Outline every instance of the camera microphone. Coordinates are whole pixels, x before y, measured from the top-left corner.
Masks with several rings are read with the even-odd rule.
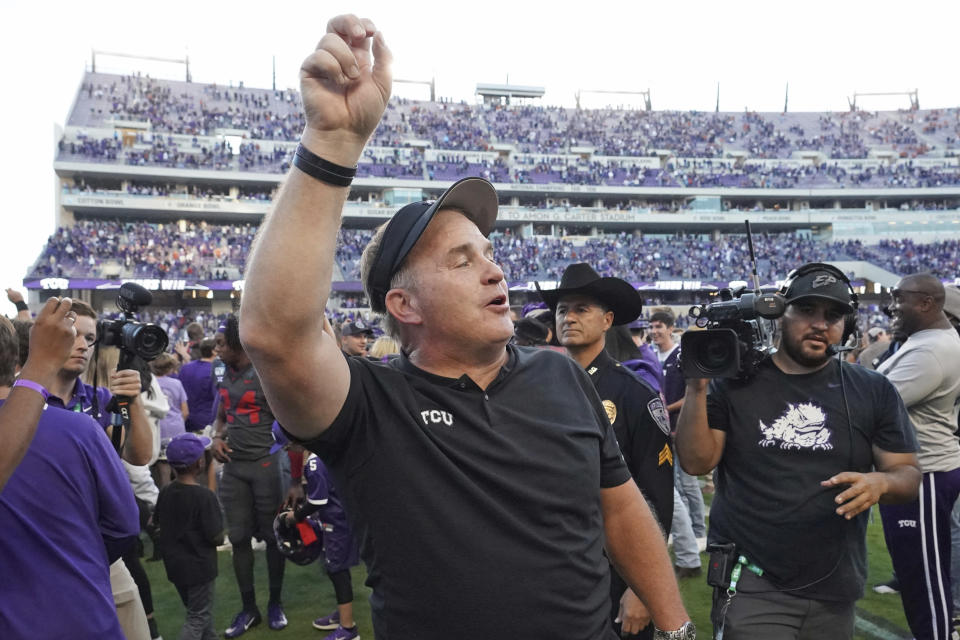
[[[826,352],[828,356],[833,356],[845,352],[854,351],[857,347],[846,346],[839,344],[831,344],[826,347]]]
[[[148,306],[152,303],[152,294],[147,289],[140,285],[133,282],[124,282],[120,288],[117,302],[121,309],[128,312],[132,311],[135,312],[139,307]]]

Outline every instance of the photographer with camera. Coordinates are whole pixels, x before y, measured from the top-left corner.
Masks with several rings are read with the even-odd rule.
[[[141,400],[141,380],[139,372],[133,369],[118,370],[110,375],[109,387],[94,387],[85,383],[80,379],[94,354],[94,348],[98,340],[97,313],[87,304],[78,300],[73,300],[72,310],[76,315],[75,325],[77,334],[71,354],[58,373],[50,389],[48,405],[90,415],[105,429],[111,428],[111,414],[107,408],[114,396],[131,398],[130,407],[130,426],[120,451],[121,457],[131,465],[146,465],[153,456],[153,433]]]
[[[780,344],[774,355],[759,360],[748,375],[712,380],[708,396],[706,376],[689,379],[675,437],[681,463],[690,475],[706,474],[718,467],[717,491],[712,504],[708,537],[711,555],[707,582],[715,587],[711,621],[725,639],[760,638],[767,640],[807,638],[847,639],[853,636],[854,602],[862,596],[866,573],[865,537],[868,509],[877,502],[902,503],[915,499],[920,481],[914,433],[897,390],[883,376],[832,357],[842,343],[845,318],[856,311],[856,297],[845,275],[830,264],[812,263],[791,273],[781,291],[786,307],[780,319]],[[696,348],[683,344],[684,358],[724,351],[721,332],[698,332]],[[749,362],[753,345],[746,343],[738,354]],[[689,376],[699,363],[682,363]]]

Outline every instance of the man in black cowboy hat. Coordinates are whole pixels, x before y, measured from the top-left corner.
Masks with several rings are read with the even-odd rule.
[[[357,526],[369,578],[374,633],[379,640],[485,640],[492,637],[613,639],[608,613],[609,556],[645,602],[666,639],[693,637],[658,527],[621,457],[613,431],[587,375],[570,359],[546,349],[521,348],[508,344],[513,336],[507,285],[488,238],[497,218],[498,197],[491,183],[477,177],[457,181],[432,202],[415,202],[400,208],[375,234],[361,259],[361,274],[372,309],[383,316],[383,326],[403,346],[401,356],[386,364],[342,356],[338,343],[323,331],[323,311],[331,290],[337,232],[355,166],[384,111],[390,91],[389,49],[371,22],[348,15],[332,19],[317,49],[304,61],[300,73],[306,124],[291,170],[251,254],[243,306],[242,337],[283,427],[326,462]]]
[[[663,401],[658,392],[607,354],[604,348],[607,331],[612,327],[629,323],[639,316],[642,306],[641,296],[629,283],[617,278],[599,276],[589,264],[575,263],[567,267],[556,290],[540,290],[540,295],[555,314],[558,340],[572,358],[586,370],[597,390],[608,418],[612,424],[631,475],[651,505],[662,526],[669,528],[673,509],[673,455],[669,441],[670,425]],[[652,638],[654,630],[645,607],[615,571],[611,571],[611,614],[615,624],[620,623],[621,637]]]

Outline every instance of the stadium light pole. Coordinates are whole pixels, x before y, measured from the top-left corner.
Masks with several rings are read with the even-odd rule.
[[[134,59],[137,60],[145,60],[177,64],[181,64],[185,66],[185,78],[187,82],[191,82],[191,78],[189,64],[189,55],[185,56],[183,59],[175,58],[168,58],[120,53],[92,49],[91,71],[96,74],[96,59],[98,55],[105,56]]]
[[[918,88],[911,91],[891,92],[854,92],[852,97],[847,99],[851,111],[857,111],[857,100],[859,97],[878,96],[907,96],[910,101],[910,110],[919,110]]]
[[[651,93],[649,88],[646,90],[640,91],[599,90],[578,89],[575,94],[576,108],[579,109],[581,108],[580,102],[581,94],[585,93],[600,94],[633,95],[638,95],[644,97],[644,106],[646,111],[652,111]]]

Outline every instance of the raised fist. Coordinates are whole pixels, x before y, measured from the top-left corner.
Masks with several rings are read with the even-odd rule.
[[[390,67],[392,57],[383,37],[371,21],[347,14],[335,17],[328,22],[326,34],[320,41],[315,51],[303,61],[300,72],[302,97],[307,123],[303,136],[303,144],[313,152],[332,162],[346,166],[355,166],[364,145],[379,123],[391,93],[392,81]]]
[[[72,302],[70,298],[51,297],[47,300],[39,314],[30,332],[28,359],[24,367],[24,377],[39,382],[45,386],[52,384],[52,379],[68,359],[75,343],[77,333],[74,325],[76,321],[76,313],[71,310]]]

